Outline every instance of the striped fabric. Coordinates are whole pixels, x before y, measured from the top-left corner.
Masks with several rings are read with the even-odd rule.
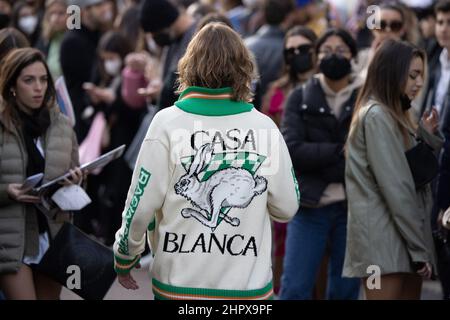
[[[140,256],[138,256],[134,259],[133,260],[129,260],[123,259],[115,255],[114,260],[114,268],[117,274],[126,274],[130,272],[133,267],[137,265],[140,261]]]
[[[198,87],[193,86],[186,89],[182,92],[179,98],[175,103],[175,106],[189,113],[208,116],[219,116],[232,115],[250,111],[254,108],[252,104],[242,101],[232,101],[232,88],[228,87],[224,88],[214,89]]]
[[[231,98],[231,94],[220,94],[216,95],[212,94],[205,94],[197,92],[191,92],[182,97],[182,99],[181,100],[193,98],[201,99],[214,100],[229,99]]]
[[[224,290],[216,289],[196,288],[178,287],[165,284],[153,278],[152,282],[155,299],[162,300],[273,300],[273,291],[272,282],[269,282],[264,288],[252,290]]]

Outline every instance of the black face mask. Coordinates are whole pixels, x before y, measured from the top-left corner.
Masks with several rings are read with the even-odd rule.
[[[312,69],[313,65],[312,57],[310,53],[305,54],[301,53],[300,54],[296,54],[289,63],[291,72],[294,75],[304,73]]]
[[[2,29],[8,27],[10,23],[10,17],[9,15],[4,13],[0,13],[0,29]]]
[[[171,45],[174,41],[175,40],[171,35],[169,32],[159,32],[153,35],[153,39],[158,46],[162,47]]]
[[[403,110],[406,111],[410,109],[411,107],[411,100],[406,94],[402,94],[400,98],[401,105]]]
[[[284,50],[284,55],[286,64],[290,66],[290,70],[291,74],[295,76],[298,74],[305,73],[313,68],[313,62],[311,52],[310,54],[311,46],[309,45],[303,45],[296,48],[290,48]]]
[[[346,58],[335,54],[327,56],[321,60],[319,67],[321,72],[328,78],[332,80],[339,80],[350,74],[351,70],[351,66],[350,61]]]

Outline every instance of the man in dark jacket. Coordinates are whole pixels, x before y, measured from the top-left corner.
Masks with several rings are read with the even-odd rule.
[[[83,87],[83,83],[92,81],[96,64],[96,54],[97,45],[101,35],[101,29],[104,23],[104,12],[107,8],[104,0],[71,0],[69,4],[78,6],[81,10],[81,28],[70,30],[65,35],[61,45],[60,58],[62,71],[64,76],[69,94],[73,105],[76,121],[75,129],[79,143],[83,141],[89,129],[91,116],[93,112],[92,108],[88,108],[90,103]]]
[[[264,95],[269,84],[277,79],[281,75],[283,63],[283,54],[285,30],[285,24],[289,13],[294,9],[294,3],[290,0],[264,0],[264,13],[266,24],[261,27],[255,35],[246,39],[246,44],[255,56],[261,79],[261,94]]]
[[[442,50],[438,58],[434,60],[434,64],[429,64],[430,77],[423,106],[420,113],[436,108],[439,114],[439,129],[444,135],[446,139],[443,152],[440,158],[439,176],[433,184],[434,204],[432,215],[432,227],[435,235],[439,235],[439,227],[437,222],[437,218],[440,211],[445,209],[450,205],[449,200],[449,178],[450,162],[449,158],[450,120],[450,58],[449,54],[450,46],[450,0],[442,0],[437,3],[435,7],[436,21],[436,37]],[[438,262],[438,271],[443,289],[444,299],[450,299],[450,262],[445,253],[440,245],[439,237],[435,237]]]
[[[176,73],[178,62],[184,54],[189,43],[196,29],[196,23],[194,19],[185,12],[180,12],[179,9],[167,0],[145,0],[141,8],[140,20],[142,28],[146,33],[150,33],[157,45],[167,50],[163,64],[163,85],[158,102],[159,108],[165,108],[173,105],[177,98],[175,85],[177,77]]]
[[[437,204],[440,210],[445,210],[450,207],[450,112],[446,112],[446,116],[443,120],[443,129],[442,131],[445,138],[445,142],[443,148],[440,160],[440,171],[438,180],[437,197]]]
[[[422,36],[422,38],[419,45],[426,51],[429,66],[435,66],[438,62],[440,54],[442,50],[437,40],[435,35],[435,31],[436,19],[433,6],[429,6],[429,7],[421,9],[417,9],[417,16],[419,21],[419,25]]]
[[[436,212],[443,212],[450,207],[450,112],[447,112],[442,122],[442,132],[445,138],[443,149],[439,160],[440,160],[439,174],[437,179],[436,190],[436,197],[435,208]],[[449,243],[445,244],[437,239],[446,239],[447,242],[450,241],[450,234],[447,229],[445,232],[440,225],[437,229],[442,231],[442,238],[437,237],[436,242],[436,248],[438,255],[438,272],[443,290],[443,299],[450,300],[450,260]]]

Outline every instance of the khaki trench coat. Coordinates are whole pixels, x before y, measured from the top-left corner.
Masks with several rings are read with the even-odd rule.
[[[431,262],[436,271],[434,248],[430,220],[432,202],[430,185],[416,190],[404,151],[417,143],[411,135],[410,147],[405,147],[403,135],[394,120],[380,104],[370,101],[365,107],[361,108],[358,115],[359,119],[353,138],[348,144],[348,155],[346,165],[346,186],[349,210],[348,215],[347,243],[343,274],[347,277],[369,277],[372,271],[368,267],[372,265],[378,266],[383,274],[406,272],[414,272],[411,262]],[[420,126],[417,134],[437,151],[443,142],[440,137],[429,134]]]

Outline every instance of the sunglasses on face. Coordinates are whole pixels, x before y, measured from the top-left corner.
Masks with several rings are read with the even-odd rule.
[[[297,47],[289,48],[284,49],[284,54],[287,59],[292,57],[296,55],[303,54],[307,54],[311,51],[312,47],[311,45],[305,44],[306,45],[301,45]]]
[[[392,32],[398,32],[402,29],[403,25],[403,22],[399,21],[389,21],[381,20],[380,23],[380,28],[383,32],[387,31],[388,26],[390,28],[388,29]]]

